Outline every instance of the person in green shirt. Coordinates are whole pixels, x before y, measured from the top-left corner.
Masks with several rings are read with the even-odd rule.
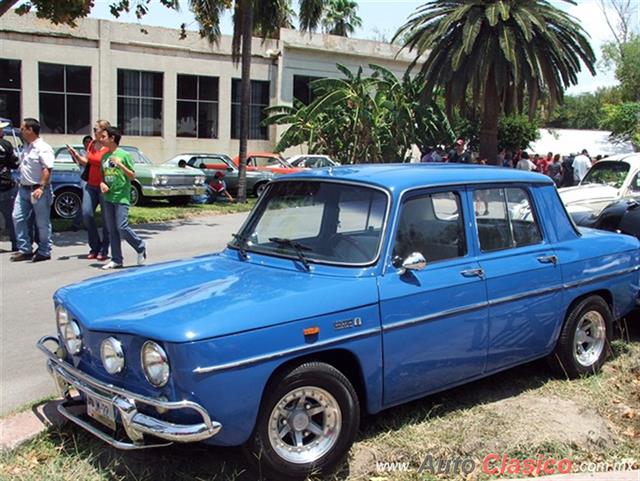
[[[100,188],[104,196],[104,207],[103,218],[109,234],[112,260],[103,266],[102,269],[111,269],[123,267],[123,257],[121,247],[121,237],[133,247],[137,254],[137,262],[139,266],[146,261],[147,253],[146,244],[133,230],[128,223],[128,215],[130,202],[131,180],[135,178],[134,163],[130,154],[124,150],[119,148],[121,133],[116,127],[110,126],[102,132],[102,136],[99,140],[102,146],[106,147],[107,151],[102,158],[101,162],[103,178]]]

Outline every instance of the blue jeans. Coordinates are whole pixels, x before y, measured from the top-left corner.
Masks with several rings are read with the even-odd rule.
[[[138,253],[142,253],[145,249],[145,243],[131,228],[128,223],[128,217],[129,205],[125,204],[115,204],[105,200],[103,203],[103,219],[108,230],[110,239],[112,261],[118,264],[123,264],[123,259],[121,245],[121,238],[128,242],[134,249]]]
[[[100,237],[94,216],[97,206],[100,205],[104,217],[104,207],[103,196],[99,187],[94,187],[85,183],[83,189],[82,210],[82,220],[87,230],[90,249],[90,253],[95,254],[107,255],[109,248],[109,237],[108,230],[105,223],[102,230],[102,240]]]
[[[4,225],[8,232],[11,243],[11,250],[17,250],[17,240],[12,215],[17,189],[15,186],[12,188],[4,191],[0,191],[0,213],[4,219]]]
[[[33,214],[38,235],[38,246],[37,253],[47,257],[51,255],[52,237],[52,231],[50,219],[50,213],[53,197],[52,191],[50,186],[45,188],[39,200],[33,205],[31,201],[32,188],[20,186],[18,192],[15,202],[12,215],[17,238],[18,246],[19,251],[24,254],[32,254],[32,242],[30,216]]]

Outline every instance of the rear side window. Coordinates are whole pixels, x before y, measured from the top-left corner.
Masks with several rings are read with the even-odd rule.
[[[537,244],[542,242],[541,232],[533,211],[530,198],[526,190],[521,188],[492,188],[474,190],[474,206],[480,247],[483,252],[488,252]]]

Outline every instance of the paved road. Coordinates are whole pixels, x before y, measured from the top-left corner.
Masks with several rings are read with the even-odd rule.
[[[10,253],[0,253],[0,416],[26,403],[53,393],[53,384],[44,366],[44,358],[34,345],[43,334],[55,334],[55,322],[52,300],[52,293],[61,286],[106,273],[100,269],[101,263],[87,260],[86,231],[54,234],[53,260],[36,264],[9,262]],[[149,243],[149,263],[188,257],[221,250],[244,220],[247,213],[204,217],[184,221],[136,226],[136,231]],[[127,245],[122,245],[126,265],[135,265],[135,252]],[[0,248],[6,249],[10,248],[9,242],[0,242]]]

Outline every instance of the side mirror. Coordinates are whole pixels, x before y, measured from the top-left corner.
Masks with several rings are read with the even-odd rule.
[[[400,268],[399,274],[402,275],[408,271],[418,271],[422,270],[427,266],[427,262],[423,255],[419,252],[413,252],[404,259],[402,259],[399,257],[394,258],[393,265]]]

